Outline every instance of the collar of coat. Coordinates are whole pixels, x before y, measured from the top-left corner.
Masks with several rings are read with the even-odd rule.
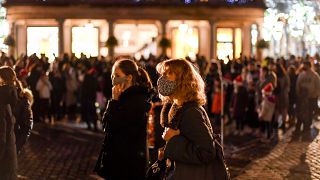
[[[150,100],[152,94],[150,90],[148,88],[139,86],[131,86],[122,93],[119,98],[119,101],[123,101],[128,99],[129,97],[134,96],[138,94],[140,94],[144,95],[147,100]]]
[[[183,111],[188,108],[194,106],[198,106],[197,103],[192,101],[193,102],[187,102],[180,106],[174,103],[165,103],[162,108],[161,112],[160,121],[162,126],[164,127],[168,127],[174,129],[178,129],[179,126],[182,119]]]

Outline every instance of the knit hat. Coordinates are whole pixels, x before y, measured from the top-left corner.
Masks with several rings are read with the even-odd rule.
[[[269,83],[265,85],[262,90],[262,93],[267,94],[271,94],[273,90],[273,86],[272,83]]]

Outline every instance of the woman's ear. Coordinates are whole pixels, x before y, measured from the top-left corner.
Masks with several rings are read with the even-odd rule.
[[[133,76],[132,75],[128,75],[127,77],[129,82],[133,83],[132,80],[133,80]]]

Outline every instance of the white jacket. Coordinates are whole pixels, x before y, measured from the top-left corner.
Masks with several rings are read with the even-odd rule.
[[[275,97],[272,95],[265,95],[262,100],[260,109],[259,114],[259,119],[263,121],[271,122],[275,109]]]
[[[52,89],[52,85],[48,79],[46,78],[40,78],[37,83],[36,88],[36,89],[39,93],[39,97],[42,99],[50,99],[51,94],[50,92]]]

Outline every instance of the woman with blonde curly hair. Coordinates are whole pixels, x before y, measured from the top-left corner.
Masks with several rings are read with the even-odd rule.
[[[215,135],[206,112],[202,106],[206,103],[205,88],[205,83],[196,69],[190,62],[183,59],[172,59],[161,62],[157,66],[157,70],[160,74],[157,84],[160,97],[163,100],[164,104],[161,114],[161,122],[165,129],[162,136],[167,143],[162,153],[159,153],[159,160],[163,159],[169,159],[173,170],[171,174],[175,180],[189,180],[199,179],[203,180],[222,179],[228,179],[224,164],[217,158],[218,154],[214,141]]]

